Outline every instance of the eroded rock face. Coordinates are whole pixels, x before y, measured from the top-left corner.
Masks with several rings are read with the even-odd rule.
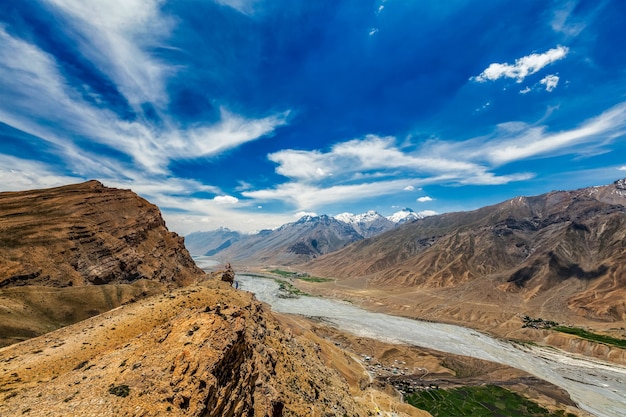
[[[0,362],[4,363],[0,378],[3,392],[0,396],[0,415],[61,416],[76,415],[119,416],[260,416],[359,416],[368,414],[350,395],[346,383],[320,361],[315,344],[283,330],[262,304],[254,300],[251,294],[232,289],[225,283],[212,280],[206,284],[217,288],[193,286],[175,290],[161,296],[152,297],[0,351]]]
[[[195,264],[184,246],[183,238],[167,230],[158,208],[129,190],[109,188],[96,181],[90,181],[85,183],[42,190],[0,193],[0,288],[19,285],[43,285],[60,287],[92,284],[129,283],[141,279],[148,279],[174,285],[190,282],[195,275],[203,273]]]

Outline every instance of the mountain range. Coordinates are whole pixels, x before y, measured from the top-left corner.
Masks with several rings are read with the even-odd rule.
[[[270,416],[392,414],[404,417],[431,415],[399,401],[388,376],[375,378],[364,370],[374,364],[393,375],[393,386],[405,387],[418,380],[433,385],[452,377],[454,386],[494,381],[542,401],[567,407],[574,405],[566,394],[523,373],[477,360],[410,347],[392,345],[342,333],[333,327],[301,317],[273,314],[249,292],[237,290],[219,279],[220,273],[206,274],[195,266],[180,236],[167,230],[158,208],[130,191],[109,188],[96,181],[62,187],[0,194],[0,344],[2,398],[0,415],[81,415]],[[359,239],[344,248],[318,257],[320,271],[333,255],[342,256],[350,249],[400,235],[426,219],[416,220],[381,233],[381,222],[375,212],[357,216],[342,215],[344,222],[328,216],[308,216],[278,229],[259,234],[259,239],[271,237],[284,244],[288,234],[294,232],[292,247],[306,252],[307,246],[297,245],[298,236],[316,236],[319,251],[331,251],[334,236]],[[626,186],[623,182],[598,192],[604,201],[616,203],[603,211],[617,216]],[[373,279],[371,274],[366,277],[376,289],[396,289],[402,298],[408,294],[406,283]],[[596,280],[613,271],[609,265],[607,271],[570,268],[576,279]],[[623,228],[619,221],[602,229],[608,235]],[[595,226],[581,220],[573,227],[579,231]],[[358,290],[361,299],[374,299],[371,292]],[[354,257],[353,262],[365,265],[374,260]],[[351,281],[348,268],[338,281]],[[364,238],[368,224],[376,236]],[[399,363],[408,365],[397,375]],[[507,220],[506,225],[515,229],[515,224]],[[401,302],[410,303],[411,294]],[[607,244],[618,247],[612,239]]]
[[[568,320],[573,312],[582,317],[611,321],[626,321],[626,190],[626,178],[609,185],[566,191],[556,191],[532,197],[519,197],[473,211],[450,213],[423,218],[374,237],[356,242],[332,253],[319,257],[301,268],[310,273],[345,281],[362,280],[369,288],[386,289],[402,289],[433,294],[443,294],[456,300],[493,305],[502,310],[513,304],[521,306],[525,311],[558,315]]]
[[[392,230],[398,226],[425,217],[408,208],[406,208],[386,218],[373,210],[362,214],[342,213],[336,216],[320,215],[306,215],[294,222],[285,224],[275,230],[264,230],[252,235],[244,234],[225,228],[203,232],[195,232],[185,236],[185,245],[192,254],[210,256],[234,262],[249,263],[297,264],[337,250],[348,244]]]

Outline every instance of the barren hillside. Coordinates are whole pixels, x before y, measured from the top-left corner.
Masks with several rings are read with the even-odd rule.
[[[503,311],[511,306],[518,311],[559,312],[561,318],[571,315],[607,321],[626,321],[626,222],[626,179],[610,185],[570,191],[558,191],[534,197],[520,197],[492,206],[469,212],[452,213],[425,218],[374,238],[357,242],[339,251],[321,257],[302,268],[316,275],[335,278],[356,287],[363,286],[377,291],[422,292],[458,302],[485,303]]]

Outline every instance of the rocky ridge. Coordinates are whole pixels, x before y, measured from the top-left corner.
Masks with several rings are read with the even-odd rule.
[[[251,294],[234,290],[224,282],[210,281],[201,286],[191,286],[148,298],[25,342],[0,349],[0,384],[3,388],[0,397],[0,415],[55,416],[79,415],[88,416],[155,416],[160,415],[183,416],[356,416],[367,415],[367,411],[351,397],[346,382],[323,364],[315,344],[282,329],[262,304],[254,300]]]
[[[196,266],[184,246],[183,238],[167,230],[158,208],[130,191],[105,187],[98,180],[84,183],[42,190],[0,193],[0,288],[24,285],[42,285],[60,287],[96,284],[130,283],[143,278],[173,285],[191,282],[194,276],[203,273]]]
[[[0,307],[0,346],[21,341],[87,318],[172,287],[188,284],[203,276],[204,272],[196,266],[183,244],[183,238],[167,230],[158,208],[130,191],[108,188],[95,180],[84,183],[42,190],[0,193]]]

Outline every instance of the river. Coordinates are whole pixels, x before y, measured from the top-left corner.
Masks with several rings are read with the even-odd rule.
[[[518,344],[496,339],[467,328],[452,325],[420,321],[378,313],[369,312],[346,302],[316,297],[278,298],[278,285],[274,280],[242,275],[236,275],[241,288],[254,293],[258,299],[271,305],[274,311],[318,318],[331,323],[340,329],[360,336],[373,338],[393,343],[404,343],[487,360],[515,367],[556,385],[568,391],[572,399],[583,409],[599,417],[626,417],[626,368],[598,360],[586,358],[547,348]]]

